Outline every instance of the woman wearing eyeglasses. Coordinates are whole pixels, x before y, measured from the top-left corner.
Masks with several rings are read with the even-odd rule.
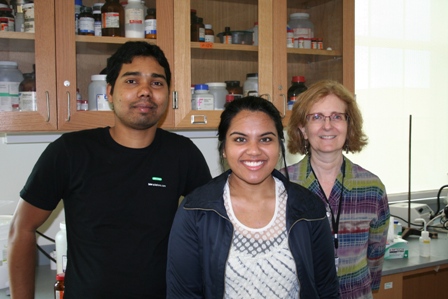
[[[379,289],[389,220],[389,210],[385,187],[377,176],[351,161],[343,155],[343,151],[353,153],[360,152],[367,143],[367,138],[362,129],[363,119],[360,111],[352,94],[342,84],[329,80],[316,82],[300,95],[292,110],[292,114],[288,126],[288,149],[291,153],[305,155],[301,161],[282,170],[288,173],[291,180],[306,187],[319,196],[327,206],[327,214],[332,230],[334,241],[335,262],[338,273],[341,298],[372,298],[372,291]]]

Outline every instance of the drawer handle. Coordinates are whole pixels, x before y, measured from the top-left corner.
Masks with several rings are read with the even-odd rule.
[[[66,122],[69,122],[71,118],[70,100],[70,93],[71,92],[67,91],[67,113],[68,113],[67,117]]]
[[[49,122],[50,118],[50,109],[49,96],[49,92],[47,91],[44,93],[46,94],[46,98],[47,112],[47,117],[46,122]]]
[[[207,124],[207,116],[205,115],[192,115],[191,118],[191,124]]]

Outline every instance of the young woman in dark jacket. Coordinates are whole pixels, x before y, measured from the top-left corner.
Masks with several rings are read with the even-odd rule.
[[[283,129],[279,112],[270,102],[258,97],[247,97],[230,102],[222,114],[218,130],[219,150],[229,169],[185,198],[175,217],[169,241],[167,273],[167,298],[339,298],[331,232],[323,203],[311,192],[302,186],[289,182],[275,167],[280,157],[284,160]]]

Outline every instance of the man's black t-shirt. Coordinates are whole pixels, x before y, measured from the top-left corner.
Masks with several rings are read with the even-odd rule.
[[[53,210],[63,198],[67,230],[68,248],[68,260],[65,281],[66,290],[65,299],[77,298],[165,298],[165,280],[167,244],[170,230],[180,196],[185,195],[211,179],[210,172],[203,156],[196,146],[187,138],[159,129],[152,144],[146,148],[138,149],[126,148],[116,143],[111,137],[107,127],[63,134],[60,138],[50,144],[40,157],[20,194],[22,198],[31,204],[42,209]]]

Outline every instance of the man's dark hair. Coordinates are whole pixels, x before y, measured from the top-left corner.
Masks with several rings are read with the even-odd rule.
[[[133,41],[131,42],[127,42],[121,46],[112,56],[108,58],[106,67],[107,73],[106,82],[112,86],[111,93],[113,93],[115,83],[117,79],[123,64],[132,63],[132,60],[136,57],[154,57],[158,62],[164,69],[167,83],[169,90],[171,83],[171,73],[169,64],[162,50],[156,45],[151,44],[143,41]]]

